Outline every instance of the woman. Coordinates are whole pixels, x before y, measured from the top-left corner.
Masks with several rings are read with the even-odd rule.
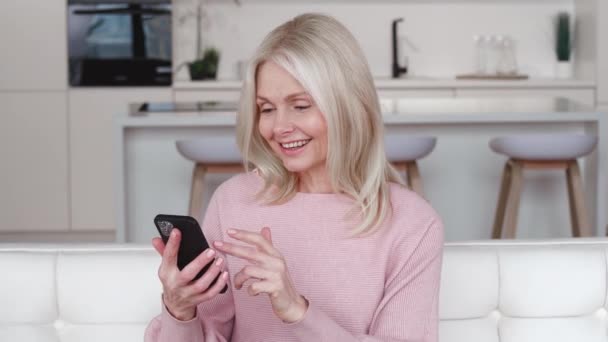
[[[152,242],[163,259],[158,273],[164,288],[162,314],[151,322],[146,332],[147,341],[437,341],[438,297],[443,239],[443,226],[436,212],[421,198],[404,187],[397,173],[386,160],[383,143],[383,125],[372,77],[361,49],[346,28],[334,19],[323,15],[305,14],[279,26],[266,37],[254,55],[244,84],[237,124],[238,142],[247,165],[256,169],[234,177],[221,185],[213,195],[203,222],[203,232],[215,249],[202,254],[180,272],[175,265],[179,234],[176,230],[165,248],[159,238]],[[213,266],[198,281],[191,281],[201,268],[215,259]],[[231,275],[230,291],[219,294]],[[209,286],[218,275],[215,285]]]

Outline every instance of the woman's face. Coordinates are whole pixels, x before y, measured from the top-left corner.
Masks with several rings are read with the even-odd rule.
[[[272,62],[265,62],[258,67],[256,78],[256,100],[259,116],[258,128],[261,135],[271,147],[274,152],[282,161],[287,170],[296,173],[325,172],[325,166],[327,154],[327,126],[325,118],[309,95],[297,80],[292,77],[285,69]]]

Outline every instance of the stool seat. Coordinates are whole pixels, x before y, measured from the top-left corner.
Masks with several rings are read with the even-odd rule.
[[[495,152],[517,159],[526,160],[567,160],[576,159],[590,153],[596,146],[598,139],[596,136],[580,134],[563,134],[536,134],[518,135],[499,137],[492,139],[489,144],[491,149]]]
[[[189,140],[177,140],[176,145],[177,149],[182,156],[197,163],[210,164],[237,164],[242,162],[242,158],[233,135],[228,135],[224,136],[217,136],[205,137]]]
[[[241,155],[237,146],[235,136],[230,134],[219,136],[208,136],[195,139],[176,141],[176,146],[179,153],[185,158],[194,162],[190,195],[189,214],[201,223],[201,210],[203,207],[203,200],[205,177],[207,173],[235,173],[242,172],[244,168]]]
[[[436,144],[436,137],[426,136],[415,136],[403,134],[385,134],[385,149],[389,162],[404,161],[412,161],[426,157],[434,148]]]

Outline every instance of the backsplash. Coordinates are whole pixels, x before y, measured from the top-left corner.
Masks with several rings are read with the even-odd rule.
[[[391,21],[399,16],[405,19],[399,26],[400,46],[400,63],[407,55],[409,62],[409,76],[451,78],[458,74],[469,73],[474,70],[474,35],[507,35],[515,41],[515,48],[519,71],[534,77],[552,77],[554,73],[554,63],[552,17],[559,11],[574,12],[574,5],[572,1],[494,2],[467,1],[398,3],[388,2],[371,4],[356,2],[309,3],[292,1],[288,5],[284,2],[248,1],[239,6],[230,0],[209,3],[203,0],[205,10],[201,26],[203,48],[210,46],[216,46],[221,52],[218,79],[238,79],[238,61],[247,59],[268,32],[281,23],[299,14],[307,12],[319,12],[334,16],[351,30],[363,48],[374,76],[378,78],[389,78],[391,71]],[[194,59],[196,47],[196,18],[194,14],[198,0],[174,0],[174,66]],[[179,80],[188,80],[187,68],[181,68],[174,79]]]

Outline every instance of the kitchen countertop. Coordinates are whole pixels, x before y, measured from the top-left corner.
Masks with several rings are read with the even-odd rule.
[[[394,105],[395,111],[382,113],[385,124],[430,123],[448,123],[505,122],[566,122],[597,121],[601,114],[592,108],[565,98],[548,98],[409,98],[396,101]],[[122,114],[116,118],[116,124],[123,127],[162,127],[169,126],[178,127],[201,126],[233,126],[236,122],[236,116],[234,111],[208,111],[202,112],[194,111],[178,112]]]

